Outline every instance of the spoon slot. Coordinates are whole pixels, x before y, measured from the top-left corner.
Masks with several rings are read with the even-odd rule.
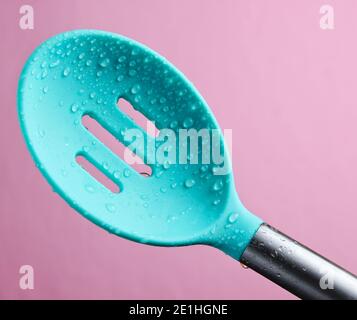
[[[122,159],[127,163],[137,172],[141,175],[145,177],[150,177],[152,174],[152,170],[150,166],[146,165],[140,157],[132,152],[129,148],[126,147],[108,131],[95,119],[88,115],[84,115],[82,118],[82,123],[87,130],[91,133],[114,153]],[[126,161],[130,158],[130,161]]]
[[[106,188],[113,193],[120,193],[121,191],[118,185],[100,170],[95,164],[91,162],[91,160],[83,155],[79,155],[77,156],[76,157],[76,162],[88,173],[101,184]]]
[[[120,110],[128,116],[139,126],[149,135],[153,137],[158,137],[160,132],[158,128],[154,125],[156,124],[150,120],[143,114],[135,109],[131,103],[127,100],[122,97],[118,99],[117,105]]]

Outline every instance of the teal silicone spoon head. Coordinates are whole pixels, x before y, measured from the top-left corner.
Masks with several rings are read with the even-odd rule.
[[[48,40],[38,47],[27,61],[20,78],[18,93],[19,118],[25,139],[37,166],[56,192],[85,217],[112,233],[132,240],[150,244],[168,246],[193,244],[197,243],[213,245],[238,259],[262,222],[242,206],[235,191],[234,182],[222,136],[219,131],[219,149],[224,157],[224,164],[228,170],[223,174],[215,174],[223,167],[212,161],[202,161],[202,155],[207,151],[204,145],[199,143],[197,147],[198,161],[190,161],[191,150],[187,156],[187,164],[180,160],[181,148],[178,141],[180,129],[207,130],[220,130],[207,104],[190,82],[170,63],[147,47],[119,35],[100,31],[80,30],[60,34]],[[151,177],[143,177],[93,135],[81,122],[84,115],[92,117],[123,144],[130,148],[152,168]],[[160,137],[167,136],[159,141],[154,139],[117,107],[118,98],[125,98],[140,112],[153,122],[160,131]],[[80,154],[120,187],[120,193],[114,193],[106,188],[75,161]],[[143,142],[135,145],[128,137],[133,130],[143,137]],[[157,159],[158,153],[167,155],[164,161]],[[167,137],[174,132],[176,139]],[[212,148],[214,139],[210,132],[211,144]]]

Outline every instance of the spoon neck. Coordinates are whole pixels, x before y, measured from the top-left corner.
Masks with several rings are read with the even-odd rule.
[[[217,230],[212,237],[213,238],[212,245],[234,258],[234,259],[239,260],[247,247],[251,242],[255,234],[263,222],[261,219],[251,213],[242,206],[238,209],[240,210],[228,211],[230,214],[224,216],[220,222],[217,225],[215,229]]]

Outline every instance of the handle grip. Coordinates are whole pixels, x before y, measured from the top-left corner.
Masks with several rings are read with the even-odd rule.
[[[258,230],[250,243],[241,256],[240,261],[245,265],[302,299],[338,300],[342,299],[357,300],[357,277],[316,253],[272,227],[266,224],[262,224]]]

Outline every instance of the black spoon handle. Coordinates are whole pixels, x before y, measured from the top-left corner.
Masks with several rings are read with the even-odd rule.
[[[302,299],[323,299],[325,300],[336,299],[357,300],[357,278],[352,274],[275,229],[266,224],[262,224],[241,257],[240,261],[245,265]]]

